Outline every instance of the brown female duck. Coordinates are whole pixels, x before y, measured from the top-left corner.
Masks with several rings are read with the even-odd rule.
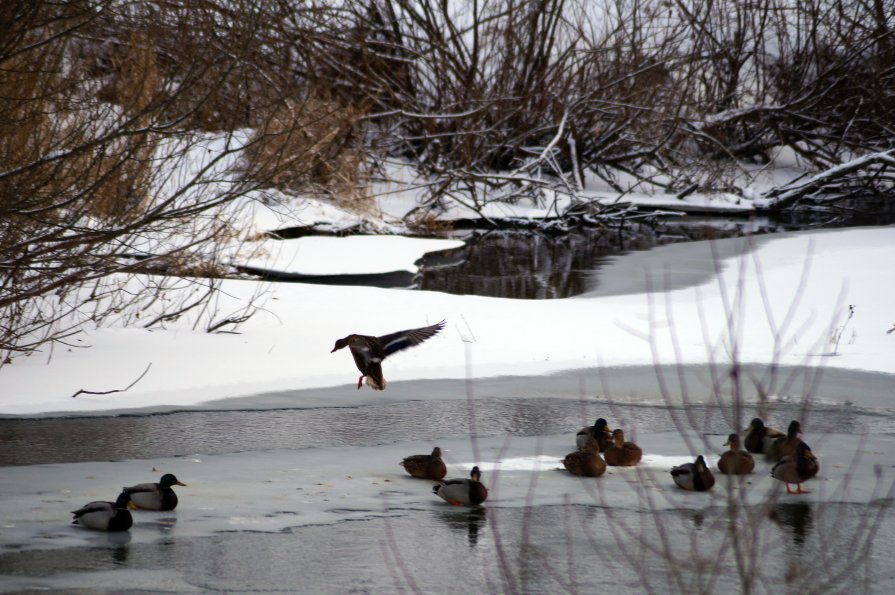
[[[586,440],[584,446],[577,451],[567,454],[562,462],[565,468],[571,473],[575,475],[589,477],[600,477],[606,472],[606,462],[599,456],[599,448],[596,440]]]
[[[805,442],[800,442],[794,455],[785,456],[775,464],[771,471],[772,477],[785,483],[787,494],[795,494],[810,493],[802,489],[801,484],[815,476],[819,470],[819,464],[817,459]],[[797,484],[797,491],[791,491],[790,484]]]
[[[734,433],[729,435],[728,440],[724,446],[729,446],[729,450],[722,454],[718,462],[718,468],[723,474],[734,475],[749,474],[753,472],[755,464],[754,458],[749,452],[740,449],[740,440],[738,435]]]
[[[386,357],[396,352],[409,347],[418,345],[436,334],[445,327],[445,320],[434,325],[401,331],[378,337],[353,334],[337,340],[331,353],[346,347],[350,349],[356,365],[361,374],[356,388],[361,389],[365,376],[367,385],[376,390],[384,390],[386,385],[382,372],[381,363]]]
[[[617,429],[612,432],[613,443],[603,454],[606,464],[612,466],[634,466],[640,462],[642,455],[642,450],[639,446],[632,442],[626,442],[624,439],[624,434],[621,429]]]
[[[430,455],[423,454],[408,456],[400,463],[411,476],[422,479],[439,480],[443,479],[446,474],[446,466],[442,459],[442,453],[440,447],[435,447]]]

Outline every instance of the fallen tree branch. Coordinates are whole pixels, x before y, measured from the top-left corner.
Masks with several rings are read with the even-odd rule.
[[[148,372],[151,367],[152,363],[150,362],[142,373],[133,382],[123,389],[114,389],[106,391],[93,391],[84,389],[80,389],[70,397],[74,398],[81,394],[104,395],[127,391],[139,382]]]
[[[895,166],[895,148],[885,151],[866,155],[836,166],[819,173],[801,182],[773,188],[765,194],[767,201],[766,207],[770,209],[782,208],[788,206],[800,198],[829,186],[833,183],[863,169],[878,165],[883,168]]]

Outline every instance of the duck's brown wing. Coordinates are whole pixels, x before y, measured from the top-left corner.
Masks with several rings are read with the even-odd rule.
[[[373,362],[379,363],[384,359],[385,355],[376,337],[355,336],[355,340],[350,343],[349,348],[357,368],[362,374],[367,375],[369,366]]]
[[[410,347],[418,345],[439,332],[445,327],[445,320],[438,323],[430,326],[401,331],[378,337],[378,341],[381,343],[385,356],[390,355],[400,350]]]
[[[416,455],[412,455],[404,458],[401,464],[429,464],[432,460],[432,456],[428,454],[420,454]]]

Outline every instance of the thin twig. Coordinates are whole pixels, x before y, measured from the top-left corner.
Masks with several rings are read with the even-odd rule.
[[[101,395],[105,395],[120,392],[126,392],[140,381],[148,372],[151,367],[152,363],[150,362],[142,373],[133,382],[123,389],[116,389],[105,391],[93,391],[84,389],[80,389],[70,397],[74,398],[81,394]]]

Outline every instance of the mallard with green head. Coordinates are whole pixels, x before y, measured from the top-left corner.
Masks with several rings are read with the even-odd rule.
[[[686,490],[693,491],[708,491],[714,486],[715,482],[714,476],[708,467],[702,455],[698,455],[693,463],[687,463],[672,468],[670,472],[676,485]]]
[[[785,456],[772,467],[771,474],[774,479],[784,482],[787,494],[794,494],[811,493],[807,490],[803,490],[801,484],[815,476],[819,470],[819,462],[806,443],[800,442],[794,455]],[[796,492],[791,490],[790,484],[797,484]]]
[[[435,447],[430,455],[423,454],[408,456],[400,463],[411,476],[422,479],[439,480],[443,479],[446,474],[446,466],[442,459],[442,453],[440,447]]]
[[[457,506],[477,506],[484,502],[487,498],[488,494],[487,488],[481,483],[481,474],[478,466],[474,466],[471,471],[469,479],[453,479],[441,482],[433,487],[433,493],[437,495],[450,504]]]
[[[608,422],[603,418],[598,418],[592,426],[585,427],[578,431],[576,435],[576,446],[581,450],[589,440],[596,440],[600,452],[603,452],[612,445],[612,436],[611,429],[608,428]]]
[[[718,468],[723,474],[732,475],[749,474],[753,472],[755,464],[754,458],[749,452],[740,449],[740,440],[738,434],[730,434],[724,446],[729,446],[729,450],[722,454],[718,462]]]
[[[169,473],[162,476],[158,483],[145,483],[123,488],[124,492],[130,494],[131,508],[160,511],[169,511],[175,509],[178,503],[178,497],[171,487],[175,485],[186,487],[186,485],[178,480],[175,475]]]
[[[642,457],[642,449],[633,442],[625,441],[623,430],[617,429],[612,432],[613,444],[606,449],[602,454],[607,465],[614,466],[633,466],[638,464]]]
[[[600,477],[606,472],[606,464],[599,454],[599,449],[596,440],[586,440],[584,446],[578,450],[566,455],[562,462],[565,468],[571,473],[578,476],[591,477]]]
[[[115,502],[103,501],[92,501],[79,509],[71,512],[74,516],[73,524],[77,524],[95,530],[112,532],[129,530],[133,524],[133,519],[128,507],[130,497],[126,492],[122,492]]]
[[[756,453],[768,454],[774,441],[778,438],[786,436],[782,432],[774,428],[766,427],[763,421],[758,418],[754,418],[746,430],[747,432],[744,443],[747,452]]]

